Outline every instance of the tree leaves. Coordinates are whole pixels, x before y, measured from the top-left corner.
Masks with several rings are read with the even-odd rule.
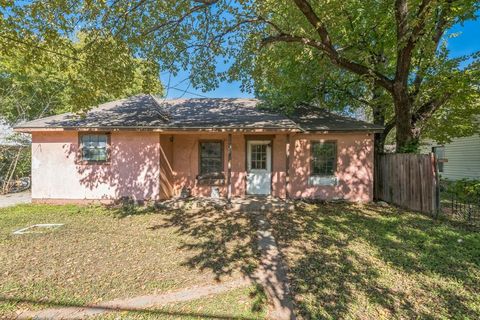
[[[0,40],[4,40],[0,54],[0,85],[1,113],[6,120],[12,123],[57,113],[74,111],[75,112],[84,111],[93,106],[103,102],[141,93],[163,93],[159,78],[159,69],[157,63],[135,58],[127,46],[111,37],[106,37],[97,33],[78,33],[75,41],[59,37],[58,45],[50,46],[48,41],[41,41],[34,37],[19,39],[14,35],[4,36],[0,35]]]
[[[242,80],[242,89],[252,91],[287,113],[298,104],[309,103],[346,112],[358,110],[387,127],[386,134],[395,126],[404,140],[422,134],[433,136],[437,134],[443,139],[470,132],[472,128],[471,115],[479,111],[478,96],[478,55],[452,59],[444,42],[445,31],[455,24],[475,18],[480,5],[476,0],[449,1],[410,0],[386,1],[371,0],[263,1],[245,0],[235,1],[219,0],[201,1],[197,0],[163,1],[37,0],[25,4],[5,3],[1,13],[0,24],[13,35],[81,59],[67,67],[65,79],[71,88],[69,107],[83,109],[92,101],[96,103],[113,95],[120,96],[126,92],[121,90],[136,77],[143,90],[155,90],[148,85],[158,70],[176,73],[181,69],[189,70],[191,85],[205,91],[216,88],[221,80]],[[470,124],[470,130],[455,130],[456,119],[463,118]],[[442,119],[454,114],[451,130],[439,129],[446,124]],[[218,68],[220,60],[226,62],[228,69]],[[394,93],[394,87],[402,89]]]

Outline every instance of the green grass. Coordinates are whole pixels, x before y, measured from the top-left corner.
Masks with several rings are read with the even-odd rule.
[[[480,319],[480,234],[460,224],[434,220],[430,217],[391,208],[383,208],[372,205],[365,206],[342,204],[302,205],[293,212],[270,214],[276,238],[284,254],[289,270],[297,310],[305,319],[392,319]]]
[[[205,210],[197,213],[180,211],[158,212],[149,209],[131,210],[132,215],[126,217],[123,211],[99,206],[82,206],[21,205],[0,210],[0,318],[20,309],[32,310],[53,307],[88,304],[120,298],[159,293],[215,283],[219,280],[227,280],[241,276],[256,265],[251,236],[254,229],[244,216]],[[13,235],[14,230],[40,223],[64,223],[64,227],[35,234]]]
[[[0,318],[7,317],[17,310],[88,304],[119,298],[158,293],[215,283],[250,273],[256,267],[255,225],[246,214],[222,213],[214,210],[157,212],[145,209],[129,211],[130,217],[121,211],[98,206],[87,207],[69,206],[22,205],[0,210]],[[424,215],[370,205],[327,204],[309,205],[299,203],[294,211],[269,215],[277,239],[287,262],[297,312],[306,319],[412,319],[480,319],[480,233],[460,223],[435,220]],[[98,316],[99,319],[262,319],[265,314],[265,296],[250,288],[242,288],[202,299],[139,311],[117,312]],[[36,234],[12,235],[13,231],[36,223],[64,223],[64,227]]]

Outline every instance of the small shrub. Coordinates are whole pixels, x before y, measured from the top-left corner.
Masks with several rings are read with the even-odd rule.
[[[137,210],[137,207],[135,201],[132,197],[122,197],[120,200],[121,204],[121,208],[122,216],[127,216],[136,214]]]
[[[480,180],[466,179],[462,179],[457,181],[451,181],[447,180],[443,181],[441,189],[447,193],[456,195],[460,200],[463,200],[480,197]]]

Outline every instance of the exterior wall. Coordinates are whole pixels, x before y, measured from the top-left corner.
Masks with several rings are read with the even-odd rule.
[[[138,200],[157,200],[159,196],[159,167],[160,163],[159,154],[159,133],[133,132],[111,132],[111,139],[110,162],[105,164],[83,164],[78,162],[78,133],[74,131],[64,131],[62,132],[34,132],[32,136],[32,198],[37,200],[48,199],[52,202],[66,200],[109,200],[119,198],[123,196],[131,196]]]
[[[193,196],[210,196],[211,186],[197,185],[196,178],[199,172],[199,166],[198,147],[200,139],[204,139],[225,140],[225,136],[216,134],[210,135],[203,135],[182,134],[173,136],[173,155],[171,165],[173,171],[174,191],[174,196],[179,196],[183,188],[190,188]],[[226,190],[225,186],[219,186],[220,192],[222,196],[226,196]],[[226,157],[224,157],[224,169],[226,169]],[[226,154],[226,146],[224,142],[224,154]]]
[[[178,134],[173,136],[173,156],[170,164],[173,170],[174,190],[174,195],[180,195],[182,188],[190,188],[193,196],[210,196],[212,188],[212,186],[198,184],[197,179],[199,172],[199,140],[222,140],[224,147],[224,175],[227,176],[228,156],[228,134],[206,134]],[[246,180],[246,142],[244,134],[232,134],[232,153],[231,172],[232,196],[237,197],[245,196]],[[272,195],[276,197],[285,197],[285,178],[286,174],[285,151],[285,135],[277,135],[273,141],[272,191]],[[224,185],[218,186],[221,196],[226,197],[228,188]]]
[[[472,136],[453,139],[452,142],[443,145],[445,148],[445,158],[449,161],[443,164],[444,169],[441,175],[442,177],[450,180],[469,179],[480,179],[480,135],[472,135]],[[443,146],[433,141],[426,141],[422,146],[421,153],[428,153],[432,152],[432,147],[439,146]]]
[[[373,200],[373,136],[365,133],[353,134],[301,134],[291,135],[290,142],[290,174],[289,196],[293,198],[317,198],[329,200],[338,199],[367,202]],[[196,178],[199,173],[199,155],[198,148],[200,140],[222,140],[224,144],[224,174],[227,175],[227,134],[179,134],[173,136],[173,155],[171,165],[174,177],[174,195],[178,196],[183,188],[190,188],[193,196],[210,196],[212,186],[198,185]],[[338,183],[334,186],[317,186],[309,185],[310,167],[310,140],[336,140],[338,158],[336,176]],[[285,198],[287,194],[286,185],[286,152],[287,134],[275,134],[272,146],[272,195],[276,197]],[[232,196],[237,197],[245,196],[246,180],[246,143],[245,136],[241,134],[232,134]],[[227,195],[226,186],[218,186],[222,197]]]
[[[32,198],[38,200],[47,199],[61,203],[84,199],[109,200],[129,195],[139,200],[158,200],[180,195],[182,188],[190,188],[193,196],[210,196],[212,187],[207,185],[199,185],[196,178],[199,173],[199,141],[212,139],[224,141],[224,172],[226,177],[228,160],[228,133],[202,133],[162,134],[150,132],[111,132],[111,157],[108,164],[83,164],[78,162],[78,133],[74,131],[61,132],[34,132],[32,139]],[[351,201],[371,201],[373,197],[373,135],[365,133],[346,134],[290,134],[289,197],[296,198],[344,199]],[[339,182],[335,185],[317,186],[309,185],[310,167],[310,140],[337,140],[337,169],[335,175]],[[286,133],[277,133],[272,140],[272,196],[283,198],[287,197],[286,182],[287,158],[286,154],[287,138]],[[240,133],[232,133],[232,163],[231,172],[232,194],[235,198],[244,196],[246,188],[246,136]],[[218,186],[222,197],[227,195],[227,185]],[[266,139],[259,136],[260,141]]]
[[[329,200],[336,199],[341,199],[351,201],[369,202],[373,200],[373,165],[374,161],[373,146],[373,134],[362,133],[354,134],[298,134],[293,136],[291,140],[290,147],[291,162],[289,175],[291,183],[289,193],[291,198],[316,198]],[[309,185],[310,167],[310,141],[314,140],[337,140],[337,167],[335,176],[338,180],[337,185],[317,186]]]

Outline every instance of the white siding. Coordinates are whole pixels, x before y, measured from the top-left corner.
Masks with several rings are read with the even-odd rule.
[[[445,144],[445,156],[448,162],[444,164],[444,171],[441,175],[445,178],[452,180],[457,180],[465,178],[476,179],[480,179],[480,136],[479,134],[468,137],[464,137],[455,139],[450,143]],[[431,152],[431,148],[439,145],[432,141],[426,141],[421,150],[422,153],[427,153]]]

